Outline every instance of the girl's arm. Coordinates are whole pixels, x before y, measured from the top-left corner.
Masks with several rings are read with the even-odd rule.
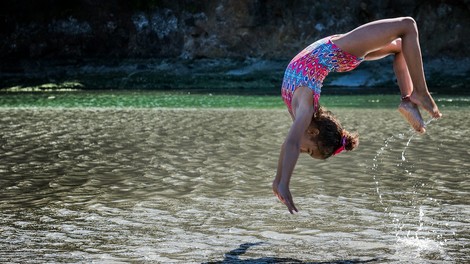
[[[275,194],[279,199],[282,202],[287,206],[291,215],[294,211],[298,212],[297,208],[295,207],[289,187],[291,177],[300,153],[300,147],[301,139],[310,124],[313,114],[313,103],[311,91],[309,88],[306,94],[310,94],[310,96],[306,95],[299,96],[300,99],[295,112],[296,114],[294,122],[291,127],[284,143],[281,148],[281,151],[278,163],[278,167],[276,177],[273,183],[273,190]]]

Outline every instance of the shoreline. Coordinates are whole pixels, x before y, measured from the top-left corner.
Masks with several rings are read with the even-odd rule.
[[[244,94],[263,94],[274,95],[279,93],[284,70],[289,60],[268,60],[249,58],[244,60],[218,59],[183,60],[165,59],[108,60],[98,59],[21,61],[13,62],[1,62],[0,67],[0,91],[30,91],[35,90],[42,91],[66,89],[73,90],[146,90],[204,92]],[[398,93],[398,88],[395,82],[391,58],[387,58],[379,61],[364,62],[356,70],[345,73],[331,73],[325,80],[322,94],[383,94]],[[424,60],[425,72],[428,85],[432,93],[443,94],[470,94],[470,58],[465,58],[460,60],[448,58]]]
[[[286,109],[280,95],[257,95],[247,94],[243,95],[208,93],[184,93],[180,91],[142,91],[122,90],[102,91],[77,91],[59,92],[55,91],[45,92],[0,92],[0,108],[76,108],[87,109],[91,108],[148,109],[234,109]],[[326,108],[373,109],[396,109],[400,100],[399,94],[393,94],[337,95],[332,94],[322,96],[321,102]],[[434,98],[441,109],[470,108],[470,95],[436,95]]]

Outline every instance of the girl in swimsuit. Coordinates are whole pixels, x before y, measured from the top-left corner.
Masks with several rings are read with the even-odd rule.
[[[322,83],[327,74],[332,71],[342,72],[352,70],[365,60],[376,60],[394,54],[393,68],[396,75],[402,98],[398,110],[416,131],[421,133],[425,132],[424,123],[418,108],[423,108],[434,118],[440,118],[441,114],[428,90],[425,79],[416,23],[412,17],[400,17],[375,21],[361,26],[345,34],[330,36],[317,41],[306,48],[293,58],[286,69],[282,85],[282,97],[293,120],[293,123],[281,148],[276,176],[272,185],[274,194],[285,204],[291,214],[298,211],[294,204],[289,187],[290,180],[296,163],[301,152],[307,153],[314,158],[323,159],[338,154],[344,150],[353,150],[358,144],[358,135],[350,133],[344,129],[331,113],[320,107],[319,101]]]

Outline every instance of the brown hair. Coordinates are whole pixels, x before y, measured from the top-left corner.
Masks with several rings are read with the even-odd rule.
[[[319,150],[322,154],[324,159],[332,156],[335,151],[342,146],[342,141],[343,135],[345,138],[345,150],[350,151],[354,149],[358,146],[359,142],[359,137],[357,133],[350,133],[344,129],[336,118],[331,112],[327,110],[320,106],[314,115],[313,115],[310,127],[317,129],[319,132],[315,139]]]

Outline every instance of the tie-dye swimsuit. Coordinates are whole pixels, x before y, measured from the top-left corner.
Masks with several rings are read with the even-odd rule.
[[[314,107],[317,109],[323,81],[329,72],[343,72],[352,70],[358,66],[365,58],[359,58],[342,50],[334,44],[331,40],[334,36],[328,36],[313,43],[303,50],[292,59],[285,72],[281,90],[283,99],[289,111],[292,115],[292,100],[295,89],[300,86],[306,86],[313,90],[314,94]]]

